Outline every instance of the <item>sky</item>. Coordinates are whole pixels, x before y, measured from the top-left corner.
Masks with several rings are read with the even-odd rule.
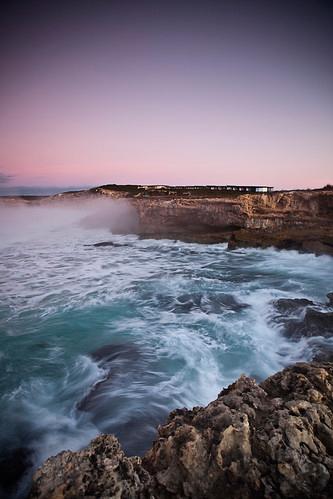
[[[320,187],[333,181],[333,2],[297,0],[146,1],[78,0],[10,0],[2,10],[0,25],[0,187],[31,186],[91,186],[110,183],[175,184],[260,184],[283,188]]]

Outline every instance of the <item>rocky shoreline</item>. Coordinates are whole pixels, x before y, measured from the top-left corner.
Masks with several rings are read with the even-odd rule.
[[[0,198],[0,203],[7,206],[24,205],[37,205],[41,206],[51,203],[60,204],[66,201],[76,201],[99,198],[126,201],[136,213],[137,219],[130,229],[122,222],[119,231],[125,233],[129,230],[138,234],[142,237],[165,238],[179,239],[188,242],[211,243],[228,242],[230,250],[240,247],[256,247],[265,248],[273,246],[279,249],[290,249],[318,254],[327,254],[333,256],[333,189],[325,189],[298,191],[279,191],[268,193],[224,193],[197,196],[184,193],[177,195],[160,195],[156,192],[152,195],[139,193],[134,195],[131,189],[126,190],[125,186],[120,190],[115,190],[111,186],[94,188],[86,191],[70,192],[45,197],[28,196]]]
[[[166,424],[158,428],[158,437],[144,458],[125,456],[117,439],[111,435],[100,435],[87,448],[77,452],[65,451],[47,460],[34,476],[30,499],[53,499],[81,497],[100,498],[149,498],[153,499],[182,498],[331,498],[333,494],[333,363],[298,363],[258,384],[251,378],[243,376],[219,394],[218,398],[205,407],[195,407],[191,410],[183,409],[176,410],[171,413]]]
[[[139,230],[141,235],[175,238],[190,242],[215,243],[228,241],[230,250],[239,247],[259,247],[264,248],[273,246],[279,249],[292,249],[311,253],[333,255],[333,191],[292,191],[290,192],[274,192],[266,194],[241,194],[230,197],[186,199],[182,198],[173,199],[163,198],[140,198],[131,201],[136,207],[139,217]]]
[[[305,299],[285,298],[273,301],[274,311],[271,320],[279,325],[281,333],[294,341],[298,349],[298,340],[307,338],[312,340],[314,362],[296,364],[270,377],[258,385],[254,379],[243,376],[219,394],[216,400],[204,407],[195,407],[191,410],[179,408],[170,414],[165,424],[158,427],[158,434],[152,446],[143,458],[126,456],[114,435],[102,435],[93,440],[87,448],[77,452],[65,451],[47,460],[34,476],[30,499],[67,499],[75,497],[141,499],[251,498],[331,498],[333,493],[333,353],[320,339],[333,336],[333,294],[329,293],[325,305]],[[110,347],[107,352],[109,356],[117,353]]]

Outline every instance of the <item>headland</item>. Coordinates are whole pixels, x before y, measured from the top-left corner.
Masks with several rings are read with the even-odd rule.
[[[86,190],[65,192],[50,196],[13,196],[0,198],[0,202],[8,205],[25,204],[40,204],[92,198],[125,199],[137,212],[137,222],[136,232],[143,237],[164,238],[172,238],[190,242],[215,243],[228,242],[230,249],[241,247],[266,247],[273,246],[279,249],[291,249],[318,254],[333,254],[333,187],[329,185],[321,189],[307,190],[275,191],[266,186],[153,186],[109,184]]]

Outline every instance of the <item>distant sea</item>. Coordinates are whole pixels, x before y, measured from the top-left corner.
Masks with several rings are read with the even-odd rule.
[[[81,190],[88,189],[92,186],[48,186],[44,187],[38,186],[0,186],[0,196],[21,196],[25,195],[40,196],[46,196],[68,191],[76,191]]]

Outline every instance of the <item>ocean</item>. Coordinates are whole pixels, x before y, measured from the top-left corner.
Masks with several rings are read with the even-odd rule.
[[[64,206],[26,207],[0,207],[0,361],[1,371],[0,394],[0,458],[6,463],[22,464],[22,472],[12,479],[20,484],[17,490],[9,487],[6,497],[26,497],[32,470],[48,457],[66,449],[77,450],[88,444],[93,437],[101,433],[115,433],[128,455],[143,455],[154,439],[157,425],[165,421],[169,412],[176,408],[208,404],[225,387],[243,373],[260,380],[294,362],[312,358],[311,340],[304,338],[296,342],[284,337],[272,318],[274,300],[281,298],[305,298],[325,303],[325,295],[332,290],[333,268],[331,257],[270,249],[240,249],[228,252],[226,244],[207,245],[163,239],[141,239],[135,234],[112,234],[109,223],[118,213],[112,202],[98,224],[101,206],[86,204],[81,206],[70,203]],[[33,465],[26,468],[24,462]]]

